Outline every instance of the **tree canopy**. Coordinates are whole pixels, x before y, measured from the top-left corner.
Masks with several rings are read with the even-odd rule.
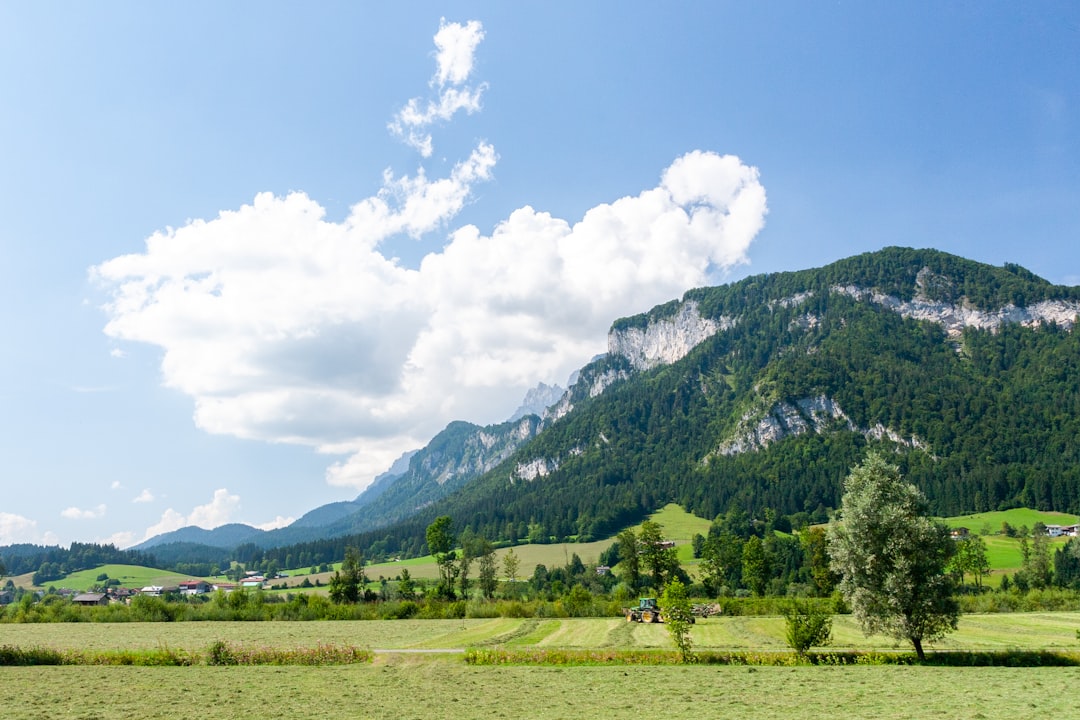
[[[845,479],[840,520],[834,518],[829,527],[829,550],[832,569],[841,576],[839,587],[861,629],[868,635],[879,633],[911,642],[920,659],[924,658],[923,641],[938,639],[956,628],[959,612],[950,577],[945,571],[954,549],[948,528],[927,516],[927,500],[915,486],[904,481],[897,466],[888,464],[881,454],[872,452]]]

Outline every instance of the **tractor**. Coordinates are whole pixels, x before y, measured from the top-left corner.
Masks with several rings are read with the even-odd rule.
[[[627,622],[634,622],[655,623],[662,622],[661,613],[656,598],[651,598],[641,597],[637,607],[623,608]]]

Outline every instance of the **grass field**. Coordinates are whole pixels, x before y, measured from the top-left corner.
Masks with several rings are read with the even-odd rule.
[[[64,580],[50,583],[76,590],[84,591],[91,586],[99,583],[97,577],[104,573],[110,578],[119,580],[123,587],[132,588],[140,588],[154,585],[159,586],[174,586],[188,579],[188,576],[148,567],[131,565],[105,565],[100,567],[70,574]]]
[[[333,667],[199,667],[193,668],[61,667],[0,669],[0,716],[50,719],[105,718],[116,720],[169,718],[197,712],[224,717],[250,716],[254,713],[293,718],[451,718],[466,720],[477,718],[722,718],[806,720],[841,716],[879,719],[1071,716],[1076,712],[1075,686],[1080,676],[1076,668],[781,667],[756,668],[696,666],[632,667],[469,667],[450,658],[400,657],[380,658],[372,665]]]
[[[535,619],[494,618],[488,619],[303,622],[276,621],[272,622],[98,623],[0,624],[0,645],[94,650],[167,648],[199,652],[218,639],[239,645],[313,647],[321,643],[358,646],[367,649],[413,650],[459,648],[484,645],[529,646],[581,649],[614,648],[673,648],[665,626],[627,623],[620,618],[581,618]],[[1080,626],[1080,612],[1053,613],[1007,613],[963,615],[958,630],[928,650],[1080,649],[1075,633]],[[749,650],[786,651],[784,620],[779,617],[712,617],[695,623],[690,634],[695,647],[704,650]],[[901,646],[882,636],[864,637],[848,615],[834,617],[832,648],[847,650],[891,650]]]
[[[468,666],[458,654],[378,653],[370,665],[310,667],[0,667],[0,717],[154,719],[184,715],[193,708],[228,717],[260,712],[293,718],[534,718],[632,717],[651,718],[726,717],[797,720],[838,716],[890,719],[1073,716],[1080,668],[965,668],[876,666],[741,667],[737,666]],[[88,649],[159,648],[202,650],[216,638],[241,644],[300,647],[332,642],[405,651],[493,644],[555,648],[671,648],[665,628],[607,619],[489,620],[422,621],[0,625],[0,644]],[[938,648],[1075,648],[1080,612],[963,616],[960,631]],[[777,618],[709,618],[693,627],[697,647],[782,650],[782,621]],[[853,644],[862,649],[891,648],[891,640],[862,638],[846,618],[836,618],[837,645]]]
[[[1037,521],[1048,525],[1069,525],[1077,523],[1079,517],[1070,514],[1051,512],[1043,512],[1028,508],[1017,508],[1004,511],[998,511],[944,518],[943,520],[950,528],[967,527],[972,533],[980,533],[986,531],[990,533],[999,533],[1005,521],[1018,530],[1022,525],[1032,529]]]

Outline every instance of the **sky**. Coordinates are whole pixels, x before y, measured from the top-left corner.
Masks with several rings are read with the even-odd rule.
[[[994,265],[1015,261],[1055,284],[1080,285],[1080,7],[1074,3],[891,2],[544,2],[372,3],[330,2],[44,3],[9,0],[0,5],[0,322],[6,338],[0,356],[0,543],[112,542],[123,548],[184,525],[281,527],[321,504],[354,498],[404,451],[420,447],[453,419],[489,425],[509,418],[531,386],[559,383],[605,348],[610,323],[702,287],[761,273],[809,268],[891,245],[935,248]]]

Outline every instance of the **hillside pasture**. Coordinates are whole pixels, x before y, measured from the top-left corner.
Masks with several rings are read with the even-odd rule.
[[[109,578],[118,580],[123,587],[135,589],[150,586],[175,586],[179,583],[191,579],[200,579],[155,568],[133,565],[110,564],[91,569],[76,572],[67,576],[62,580],[53,581],[47,584],[83,591],[92,586],[102,584],[97,578],[102,574],[107,574]]]
[[[974,534],[993,534],[1001,532],[1004,522],[1017,529],[1025,526],[1030,530],[1038,522],[1048,525],[1070,525],[1078,523],[1078,516],[1064,513],[1039,511],[1031,508],[1016,508],[1008,510],[988,512],[943,518],[944,523],[951,528],[966,527]]]

